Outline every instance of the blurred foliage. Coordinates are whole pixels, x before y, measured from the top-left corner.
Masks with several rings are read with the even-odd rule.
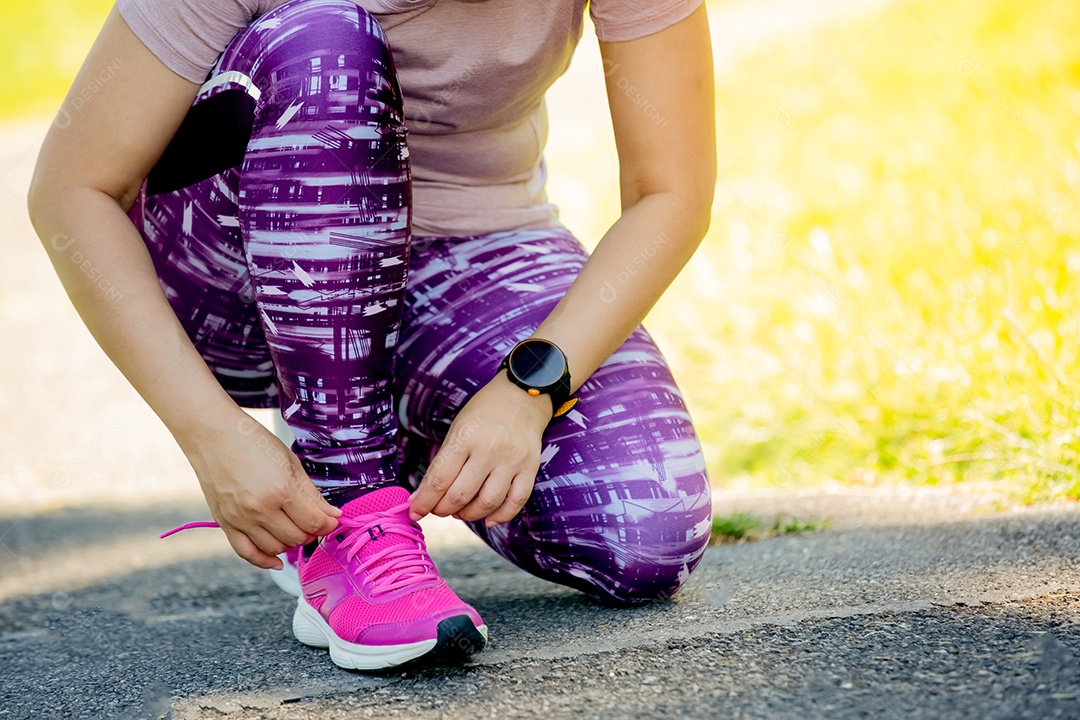
[[[1080,52],[1080,3],[1070,0],[1035,3],[1013,0],[910,0],[805,36],[786,36],[717,76],[721,176],[711,235],[646,321],[672,365],[707,451],[713,483],[912,482],[942,483],[974,478],[1003,480],[1028,501],[1080,496],[1077,457],[1080,309],[1074,284],[1080,271]],[[0,118],[55,111],[112,3],[63,1],[11,5],[4,16],[12,41],[0,45]],[[617,192],[593,208],[604,218],[617,209]]]
[[[777,515],[770,525],[763,518],[744,512],[738,512],[727,516],[714,516],[709,544],[728,544],[755,541],[791,534],[799,534],[818,531],[827,528],[828,520],[804,520],[790,516]]]
[[[897,480],[939,484],[971,478],[1001,480],[1026,501],[1080,497],[1077,469],[1080,367],[1077,362],[1080,315],[1076,286],[1080,265],[1080,42],[1080,3],[961,0],[949,4],[915,0],[848,24],[776,43],[717,79],[721,177],[710,235],[670,292],[652,313],[647,325],[666,349],[708,453],[713,482],[804,483],[826,479],[867,484]]]
[[[745,539],[753,533],[761,529],[763,522],[757,517],[747,513],[741,512],[726,516],[714,516],[712,522],[712,534],[710,540],[714,542],[732,542]]]
[[[6,4],[3,13],[6,39],[0,46],[0,66],[3,70],[3,81],[0,85],[0,120],[28,114],[53,115],[58,108],[113,3],[100,0],[56,0],[48,2],[11,2]]]

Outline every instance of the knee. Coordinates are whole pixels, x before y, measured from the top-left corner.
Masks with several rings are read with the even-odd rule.
[[[597,602],[610,607],[629,607],[666,602],[680,591],[702,559],[707,548],[711,527],[711,507],[706,516],[695,522],[686,517],[678,526],[669,523],[664,527],[668,538],[677,537],[677,541],[657,542],[640,542],[632,545],[608,542],[605,551],[597,556],[602,561],[594,563],[588,574],[591,586],[584,591]]]
[[[371,13],[351,0],[291,0],[254,20],[249,28],[260,34],[272,37],[274,46],[284,41],[294,45],[303,44],[335,52],[355,46],[357,34],[370,37],[382,44],[387,44],[386,37],[379,23]],[[350,42],[343,45],[336,42],[339,38]]]
[[[374,16],[351,0],[291,0],[254,20],[234,41],[226,53],[226,65],[250,66],[250,73],[260,85],[273,83],[264,89],[283,90],[281,83],[302,82],[305,95],[316,96],[328,93],[341,93],[358,78],[361,83],[382,84],[393,75],[393,62],[386,34]]]
[[[631,568],[614,572],[610,570],[603,574],[594,585],[592,590],[587,592],[594,600],[609,607],[632,607],[666,602],[679,592],[685,584],[704,552],[704,544],[698,555],[685,561],[673,564],[659,563],[641,563]]]
[[[388,41],[376,18],[351,0],[292,0],[256,19],[234,39],[223,55],[218,67],[219,72],[237,71],[249,77],[258,91],[256,97],[260,108],[257,114],[263,124],[279,128],[290,120],[315,122],[338,121],[385,125],[403,135],[403,102]],[[333,134],[324,143],[357,143],[357,139]]]

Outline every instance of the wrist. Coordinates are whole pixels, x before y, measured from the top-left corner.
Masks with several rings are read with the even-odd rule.
[[[577,403],[577,398],[573,396],[571,375],[569,371],[569,361],[564,351],[551,340],[534,336],[516,343],[499,365],[499,371],[506,370],[506,380],[533,397],[547,394],[551,411],[547,422],[568,412]]]
[[[505,368],[501,368],[494,377],[492,383],[501,389],[503,397],[535,413],[539,419],[545,426],[553,418],[554,410],[551,396],[545,393],[532,395],[509,379]]]
[[[208,441],[218,437],[237,432],[250,433],[253,424],[258,422],[228,397],[228,402],[222,402],[193,411],[187,412],[182,417],[166,424],[171,433],[185,455],[189,456]]]

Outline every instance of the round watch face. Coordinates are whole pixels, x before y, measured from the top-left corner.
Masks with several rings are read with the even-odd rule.
[[[511,371],[520,380],[533,387],[540,388],[552,385],[558,381],[563,374],[565,367],[564,357],[559,349],[553,345],[543,342],[530,342],[526,341],[515,349],[510,355],[508,363]]]

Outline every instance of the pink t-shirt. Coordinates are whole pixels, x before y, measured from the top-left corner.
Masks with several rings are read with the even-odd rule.
[[[402,92],[413,180],[413,232],[417,235],[460,236],[505,230],[551,227],[558,224],[558,210],[546,197],[543,150],[547,137],[546,90],[566,69],[582,32],[586,0],[355,0],[378,19],[389,40]],[[138,37],[168,67],[189,81],[202,83],[226,45],[251,20],[282,4],[283,0],[117,0],[120,13]],[[600,41],[624,41],[655,33],[688,16],[703,0],[591,0],[588,8]]]

